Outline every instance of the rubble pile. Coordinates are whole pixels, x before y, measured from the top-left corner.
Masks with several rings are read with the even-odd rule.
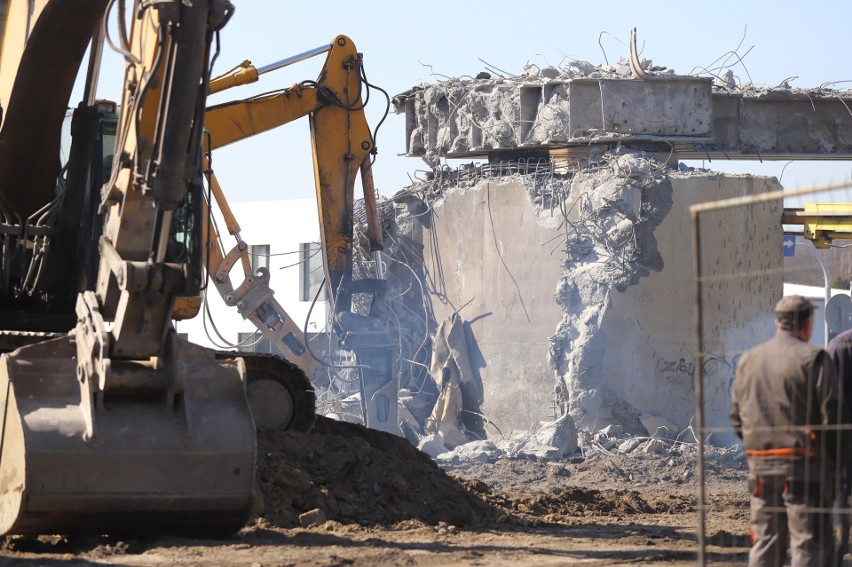
[[[450,451],[439,434],[426,435],[419,441],[418,448],[437,460],[440,464],[469,462],[492,463],[500,458],[558,460],[568,457],[577,451],[576,432],[569,417],[565,415],[556,421],[543,425],[535,433],[516,433],[509,438],[495,441],[485,440],[478,440],[456,446]]]
[[[320,524],[327,520],[368,525],[397,523],[406,520],[416,520],[432,525],[443,522],[458,526],[465,526],[495,518],[499,513],[441,471],[430,458],[401,437],[369,429],[359,425],[319,417],[314,432],[309,434],[287,431],[259,431],[258,483],[262,497],[258,498],[256,513],[265,521],[281,527]]]
[[[698,457],[698,445],[688,429],[677,436],[654,435],[649,437],[625,434],[620,427],[610,426],[594,435],[594,440],[587,450],[565,455],[559,458],[541,458],[542,451],[528,435],[517,435],[513,439],[486,446],[478,442],[458,447],[452,451],[437,456],[437,463],[450,474],[480,479],[496,490],[512,492],[533,492],[560,494],[568,487],[594,487],[600,489],[629,490],[659,486],[669,490],[683,488],[685,493],[691,493],[696,482],[695,467]],[[746,483],[747,466],[744,454],[738,446],[726,447],[709,447],[705,447],[704,460],[708,486],[729,481]],[[525,445],[527,449],[516,450]]]
[[[314,432],[259,431],[258,494],[255,527],[310,527],[330,521],[346,524],[390,526],[414,521],[428,525],[473,528],[498,524],[571,523],[588,516],[660,513],[682,513],[694,510],[694,471],[696,444],[664,437],[634,438],[613,427],[597,434],[594,447],[583,453],[575,452],[554,458],[533,435],[519,435],[500,443],[483,441],[466,444],[438,456],[437,463],[402,438],[358,425],[320,417]],[[717,479],[744,482],[745,464],[740,450],[711,448],[706,453],[708,471]],[[640,489],[657,484],[686,489],[681,492],[657,495]]]

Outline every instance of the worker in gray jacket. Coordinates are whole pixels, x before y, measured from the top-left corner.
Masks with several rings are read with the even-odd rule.
[[[839,391],[837,374],[825,351],[808,343],[813,329],[813,305],[802,297],[793,295],[782,298],[776,305],[776,333],[773,338],[743,353],[738,363],[734,382],[730,417],[734,430],[742,439],[750,470],[751,497],[750,529],[752,541],[749,557],[749,566],[781,566],[785,560],[789,541],[793,567],[823,567],[830,561],[833,544],[831,522],[836,464],[842,457],[837,424],[847,422],[848,412]]]

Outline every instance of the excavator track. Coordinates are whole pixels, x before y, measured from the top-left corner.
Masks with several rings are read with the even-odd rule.
[[[221,360],[233,360],[240,357],[246,365],[246,386],[249,403],[257,429],[278,429],[308,432],[312,430],[316,419],[315,405],[316,401],[315,390],[305,373],[296,365],[279,356],[272,354],[258,354],[238,353],[219,351],[216,356]]]

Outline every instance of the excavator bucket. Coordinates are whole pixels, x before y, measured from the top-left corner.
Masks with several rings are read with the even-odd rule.
[[[242,528],[251,513],[255,471],[255,428],[245,394],[245,367],[243,359],[217,360],[211,351],[174,337],[170,342],[167,365],[152,364],[149,372],[135,368],[122,379],[122,368],[112,367],[114,388],[96,395],[78,377],[74,334],[19,348],[0,357],[0,532],[8,534],[130,533],[197,532],[222,535]]]

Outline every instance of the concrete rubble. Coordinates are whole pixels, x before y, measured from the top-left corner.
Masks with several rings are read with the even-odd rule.
[[[606,470],[610,479],[623,486],[640,486],[663,482],[688,485],[695,481],[694,464],[697,458],[698,442],[688,429],[675,436],[634,436],[611,427],[608,433],[602,431],[595,435],[595,441],[580,453],[561,455],[554,448],[535,444],[532,436],[517,435],[514,439],[494,443],[479,441],[460,446],[453,450],[434,457],[439,465],[450,473],[463,475],[486,465],[511,467],[511,463],[548,461],[558,468],[560,462]],[[705,469],[717,475],[735,475],[746,469],[745,455],[738,445],[723,447],[706,447],[704,453]],[[551,474],[571,476],[567,471],[554,469]]]
[[[390,236],[387,248],[389,296],[377,304],[378,313],[394,313],[409,345],[400,358],[409,360],[406,407],[434,405],[439,393],[435,380],[425,369],[441,323],[454,317],[465,330],[469,358],[465,371],[476,385],[476,408],[487,436],[501,451],[555,458],[592,446],[602,430],[605,436],[616,430],[636,437],[684,430],[694,417],[691,299],[688,205],[710,198],[756,193],[778,188],[773,180],[743,176],[722,176],[702,170],[668,168],[659,157],[639,152],[608,152],[572,173],[529,171],[502,175],[464,170],[413,186],[383,205]],[[707,260],[711,273],[726,274],[742,270],[754,275],[711,285],[722,306],[709,317],[706,411],[709,426],[725,427],[734,360],[743,349],[771,331],[771,298],[781,294],[780,261],[781,226],[774,226],[781,207],[777,202],[743,211],[719,225],[728,227],[706,237],[713,254]],[[434,457],[461,444],[458,438],[448,440],[423,427],[428,418],[420,409],[421,419],[409,425],[411,438]],[[460,411],[458,423],[468,440],[486,438],[462,427]],[[744,240],[753,244],[738,256],[723,252],[738,249]],[[731,435],[719,432],[714,443],[732,443]],[[514,441],[504,446],[494,440],[504,436]]]
[[[414,88],[393,98],[397,112],[406,114],[406,154],[421,157],[434,167],[440,165],[440,159],[489,155],[492,161],[507,151],[551,146],[581,147],[593,144],[635,141],[669,144],[682,159],[748,157],[754,159],[782,159],[786,158],[829,159],[852,156],[852,92],[830,89],[830,84],[811,89],[793,88],[785,82],[770,88],[736,84],[732,76],[708,77],[681,75],[646,60],[641,63],[648,80],[634,80],[626,60],[612,66],[571,60],[563,68],[528,66],[517,76],[495,77],[485,74],[475,79],[453,79]]]

